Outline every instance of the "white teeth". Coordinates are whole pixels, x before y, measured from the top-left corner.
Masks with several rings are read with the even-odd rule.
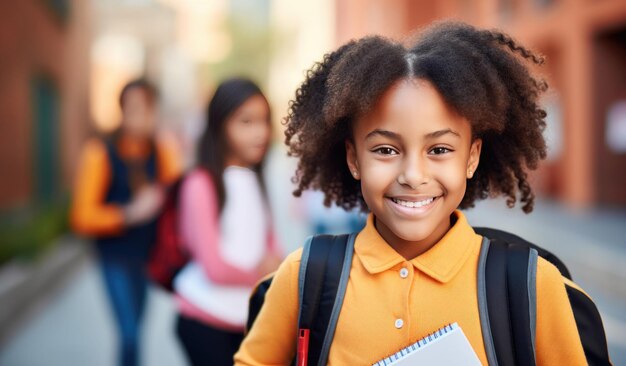
[[[434,201],[435,197],[432,197],[422,201],[413,202],[415,201],[406,201],[394,198],[391,199],[396,203],[405,207],[413,208],[417,208],[422,207],[429,204]]]

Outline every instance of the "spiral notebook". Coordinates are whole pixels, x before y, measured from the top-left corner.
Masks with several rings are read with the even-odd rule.
[[[459,325],[454,323],[444,327],[425,337],[392,355],[383,359],[371,366],[391,366],[437,365],[456,366],[480,366],[481,363]]]

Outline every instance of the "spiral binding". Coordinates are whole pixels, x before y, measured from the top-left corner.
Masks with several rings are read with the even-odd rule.
[[[457,323],[453,323],[445,326],[428,335],[414,343],[387,357],[383,359],[372,365],[373,366],[386,366],[407,356],[413,352],[417,351],[426,346],[430,343],[443,336],[459,327]]]

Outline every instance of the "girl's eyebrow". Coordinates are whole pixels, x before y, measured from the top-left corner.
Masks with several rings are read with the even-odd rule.
[[[440,137],[444,135],[449,134],[455,135],[455,136],[460,138],[460,134],[452,129],[448,128],[449,129],[445,129],[432,132],[425,135],[425,139],[432,139]]]
[[[368,139],[378,135],[381,136],[390,138],[396,140],[401,140],[401,139],[400,135],[394,132],[388,130],[376,129],[367,134],[365,138],[366,139]]]
[[[401,136],[397,133],[388,130],[376,129],[366,135],[365,139],[371,138],[375,136],[382,136],[390,138],[396,140],[401,140]],[[449,129],[445,129],[432,132],[429,133],[424,136],[425,139],[432,139],[440,137],[447,134],[451,134],[455,136],[460,138],[460,134],[452,129],[448,128]]]

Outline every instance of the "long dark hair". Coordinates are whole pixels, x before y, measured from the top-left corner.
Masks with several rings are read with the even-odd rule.
[[[223,209],[226,197],[223,179],[223,174],[225,167],[225,160],[228,149],[225,128],[226,123],[233,113],[250,98],[257,95],[265,97],[259,87],[253,82],[244,78],[233,78],[222,82],[216,90],[208,106],[205,131],[200,141],[198,152],[198,158],[199,166],[207,170],[213,179],[217,194],[219,211]],[[256,173],[264,195],[266,191],[262,177],[263,161],[253,168]]]
[[[346,209],[357,207],[369,210],[361,193],[361,181],[355,180],[347,168],[345,158],[345,141],[352,137],[352,123],[371,110],[388,88],[400,79],[417,79],[429,81],[451,109],[468,120],[471,126],[473,138],[482,138],[481,160],[473,178],[467,180],[467,187],[459,208],[463,209],[473,207],[475,202],[496,195],[504,195],[510,208],[519,200],[525,213],[532,211],[535,198],[526,172],[537,168],[540,161],[546,157],[546,145],[543,135],[546,113],[541,107],[539,98],[548,85],[532,72],[531,66],[543,64],[543,58],[522,46],[503,32],[478,29],[464,23],[442,22],[428,28],[409,47],[385,38],[372,36],[349,42],[327,55],[307,72],[306,79],[296,92],[294,99],[290,102],[285,134],[290,155],[299,159],[295,177],[296,197],[309,188],[321,190],[325,195],[325,205],[333,203]]]

